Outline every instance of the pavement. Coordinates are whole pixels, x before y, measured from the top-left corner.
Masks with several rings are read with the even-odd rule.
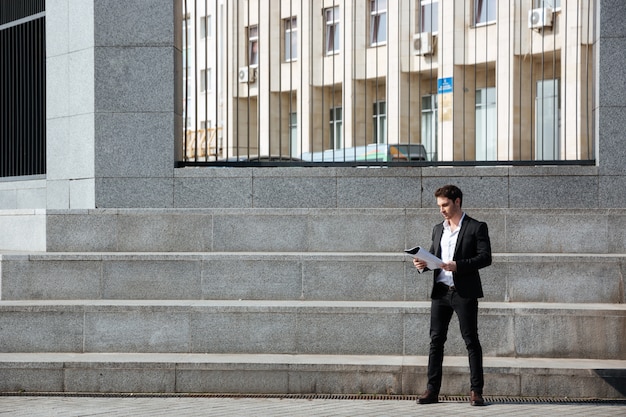
[[[248,397],[156,396],[72,396],[2,395],[0,399],[0,417],[9,416],[14,417],[61,416],[65,417],[84,416],[130,417],[135,416],[204,416],[305,417],[356,416],[360,417],[445,416],[524,416],[566,416],[571,417],[626,416],[626,400],[612,401],[582,401],[578,402],[550,401],[528,401],[510,400],[489,401],[485,407],[471,407],[467,401],[455,400],[446,400],[437,404],[419,405],[412,399],[343,399],[321,398]]]

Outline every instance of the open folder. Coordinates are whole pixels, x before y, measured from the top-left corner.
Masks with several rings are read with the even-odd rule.
[[[409,249],[405,249],[405,253],[413,257],[422,261],[426,262],[428,269],[432,270],[437,269],[442,267],[443,261],[439,258],[429,252],[429,251],[425,250],[419,246]]]

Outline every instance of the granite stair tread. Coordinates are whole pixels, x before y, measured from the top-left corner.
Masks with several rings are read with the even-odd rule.
[[[47,392],[86,393],[190,393],[273,394],[349,393],[414,395],[422,391],[426,380],[427,356],[240,354],[102,353],[37,353],[0,353],[0,391],[27,393]],[[546,358],[504,358],[486,356],[484,360],[486,391],[489,395],[529,397],[540,396],[579,398],[623,398],[623,376],[626,371],[626,360],[601,360]],[[441,395],[467,395],[467,356],[447,356],[444,360],[445,376]]]
[[[262,364],[352,366],[427,366],[428,357],[419,355],[351,355],[275,354],[195,353],[144,353],[110,352],[71,353],[61,352],[20,353],[0,353],[0,364],[18,364],[39,363],[60,364],[81,363],[121,363],[148,364],[152,363],[173,364]],[[626,369],[626,360],[610,359],[548,358],[524,357],[498,357],[484,356],[484,364],[485,368],[526,368],[549,369]],[[467,356],[457,356],[447,355],[444,359],[444,367],[467,367]]]

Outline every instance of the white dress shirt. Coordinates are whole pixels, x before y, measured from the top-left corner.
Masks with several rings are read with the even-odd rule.
[[[458,237],[465,214],[463,213],[457,228],[453,231],[452,231],[448,220],[444,220],[443,225],[443,232],[440,244],[441,246],[441,259],[446,263],[453,260],[456,245]],[[454,286],[453,273],[450,271],[441,270],[435,281],[440,282],[448,286]]]

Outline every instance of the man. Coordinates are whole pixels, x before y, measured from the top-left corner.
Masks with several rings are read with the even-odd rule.
[[[462,211],[462,191],[454,185],[446,185],[436,190],[435,195],[440,212],[444,218],[444,222],[433,226],[431,253],[442,259],[443,263],[440,269],[434,269],[433,286],[431,297],[430,344],[428,368],[428,381],[427,390],[416,400],[420,404],[437,403],[442,379],[442,365],[444,354],[444,345],[447,338],[448,327],[454,312],[458,317],[462,336],[468,351],[470,370],[470,405],[480,406],[485,404],[482,394],[484,384],[482,348],[478,336],[478,298],[484,297],[478,270],[492,264],[491,247],[487,224],[471,218]],[[427,269],[425,262],[414,258],[413,263],[420,273]]]

